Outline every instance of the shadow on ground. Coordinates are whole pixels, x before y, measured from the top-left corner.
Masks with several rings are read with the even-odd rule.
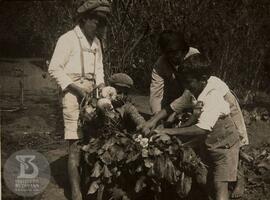
[[[54,161],[50,164],[51,170],[51,175],[57,185],[64,190],[64,194],[67,199],[71,199],[71,193],[68,176],[68,171],[67,167],[68,161],[68,155],[65,155]]]

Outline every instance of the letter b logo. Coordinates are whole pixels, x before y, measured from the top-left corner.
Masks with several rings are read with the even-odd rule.
[[[38,175],[38,168],[34,162],[33,164],[33,160],[37,157],[34,155],[17,155],[16,158],[16,160],[20,162],[20,172],[17,178],[21,178],[32,179],[37,177]]]

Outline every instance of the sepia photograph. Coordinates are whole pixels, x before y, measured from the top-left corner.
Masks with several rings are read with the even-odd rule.
[[[229,200],[270,200],[270,0],[60,0],[0,0],[0,87],[1,199],[6,200]]]

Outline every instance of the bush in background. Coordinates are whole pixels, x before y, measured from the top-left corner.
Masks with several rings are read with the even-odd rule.
[[[152,68],[159,54],[156,40],[159,33],[165,29],[173,29],[183,31],[190,46],[196,47],[210,58],[216,75],[227,81],[231,87],[241,94],[245,91],[268,90],[269,74],[269,31],[269,4],[267,0],[241,0],[233,1],[201,0],[112,0],[112,6],[113,10],[104,44],[104,60],[106,67],[106,76],[116,72],[126,72],[132,76],[138,89],[148,91]],[[0,33],[0,42],[11,47],[7,41],[16,44],[24,44],[21,48],[27,49],[27,56],[34,55],[50,58],[58,37],[74,25],[72,18],[75,9],[83,0],[57,1],[9,2],[0,2],[0,12],[3,17],[0,18],[0,30],[6,30]],[[16,56],[20,56],[20,52],[14,52]],[[1,54],[6,51],[2,50]]]

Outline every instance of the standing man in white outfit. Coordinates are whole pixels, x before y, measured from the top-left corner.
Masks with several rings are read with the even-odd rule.
[[[79,106],[81,101],[85,96],[88,93],[92,91],[94,87],[100,88],[104,87],[104,76],[102,56],[102,48],[100,40],[96,36],[103,31],[106,25],[106,20],[107,16],[110,12],[110,3],[106,0],[86,0],[77,10],[78,17],[78,22],[75,28],[62,35],[57,42],[49,67],[49,73],[56,81],[61,88],[63,94],[62,98],[65,139],[69,141],[69,153],[68,168],[69,176],[72,192],[72,199],[82,199],[80,184],[79,164],[81,155],[81,153],[78,147],[78,143],[83,136],[79,127],[78,128],[79,110]]]

